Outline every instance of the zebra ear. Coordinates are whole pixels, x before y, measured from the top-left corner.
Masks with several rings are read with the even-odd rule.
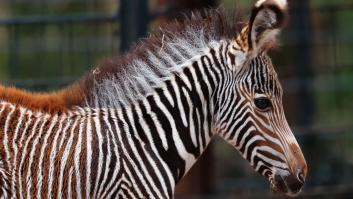
[[[265,51],[271,47],[276,45],[276,36],[286,23],[287,19],[287,0],[259,0],[255,5],[252,11],[251,17],[249,23],[248,42],[250,50],[256,54],[261,51]]]

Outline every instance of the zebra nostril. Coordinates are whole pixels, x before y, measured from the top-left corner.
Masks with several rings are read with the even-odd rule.
[[[302,176],[303,178],[303,175],[299,175],[299,173],[296,177],[296,175],[289,175],[284,177],[284,180],[288,190],[289,190],[289,193],[294,194],[298,194],[301,189],[304,183],[303,180],[302,182],[299,176]]]
[[[300,171],[300,173],[299,171],[297,177],[300,182],[304,183],[305,181],[305,177],[303,173],[303,172]]]

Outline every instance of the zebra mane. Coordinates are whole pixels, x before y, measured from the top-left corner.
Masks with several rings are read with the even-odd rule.
[[[236,20],[230,23],[224,9],[211,9],[193,13],[189,16],[185,16],[183,20],[179,21],[175,21],[164,27],[161,27],[146,38],[140,41],[126,54],[122,56],[106,60],[90,71],[80,82],[83,91],[86,98],[87,105],[91,107],[119,107],[132,102],[152,92],[153,88],[161,85],[162,82],[170,77],[172,73],[184,66],[187,61],[204,51],[213,41],[217,41],[234,38],[237,34],[238,27],[242,24]],[[237,17],[229,17],[234,19]]]

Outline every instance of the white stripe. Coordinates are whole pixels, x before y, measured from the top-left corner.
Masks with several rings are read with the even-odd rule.
[[[59,176],[54,176],[54,171],[56,163],[55,160],[58,149],[59,150],[58,145],[60,140],[58,140],[60,135],[64,136],[61,138],[64,139],[64,137],[66,134],[67,130],[69,127],[71,123],[71,115],[69,112],[69,116],[65,115],[65,114],[61,116],[61,118],[58,130],[55,132],[55,136],[52,142],[52,147],[50,153],[49,167],[48,180],[48,198],[52,198],[55,196],[52,196],[52,189],[54,185],[56,187],[57,185],[53,183],[54,178],[56,178]]]
[[[16,142],[19,136],[20,128],[20,127],[22,124],[22,122],[26,122],[26,120],[24,120],[25,115],[26,111],[27,110],[21,107],[19,108],[20,112],[20,117],[19,117],[17,125],[15,129],[14,136],[12,140],[12,145],[14,149],[14,157],[15,157],[13,161],[13,164],[15,164],[16,159],[18,150],[18,146]]]
[[[15,107],[11,105],[11,109],[9,113],[7,115],[5,123],[4,132],[4,138],[3,143],[6,156],[5,157],[5,162],[8,166],[9,167],[9,171],[7,172],[15,173],[12,171],[14,171],[12,167],[15,165],[9,162],[10,154],[8,143],[9,143],[8,136],[8,134],[12,132],[9,132],[8,133],[9,125],[9,124],[11,120],[12,115],[15,110]],[[10,178],[12,179],[11,186],[11,190],[14,190],[15,184],[12,177]],[[1,115],[4,110],[4,109],[3,108],[1,111]],[[2,186],[6,187],[5,185]],[[3,192],[6,193],[7,191]],[[4,108],[6,106],[2,107]],[[14,191],[13,193],[15,193]]]
[[[22,131],[21,138],[23,138],[23,139],[20,139],[18,144],[21,149],[21,153],[18,154],[21,158],[24,152],[22,147],[23,143],[24,135],[26,134],[29,127],[32,121],[32,113],[30,110],[28,113],[28,119],[25,125],[25,126]],[[19,189],[18,191],[21,199],[22,197],[23,199],[23,195],[21,194],[25,193],[22,189],[22,184],[20,180],[20,178],[21,174],[18,174]],[[21,163],[20,162],[16,162],[16,169],[19,171],[21,170],[17,167],[21,167]],[[16,154],[16,160],[14,161],[17,161],[18,158]]]
[[[274,166],[277,167],[284,169],[288,168],[287,163],[283,163],[269,158],[261,154],[262,153],[257,153],[257,156],[263,161],[269,163],[269,164]]]
[[[11,119],[12,119],[12,114],[13,114],[15,110],[15,106],[11,105],[9,106],[7,106],[11,109],[7,115],[4,128],[4,138],[3,143],[6,156],[5,157],[5,161],[8,165],[10,169],[11,170],[12,170],[12,166],[9,161],[10,155],[9,145],[8,134],[14,132],[8,132]]]
[[[168,89],[166,89],[166,85],[164,85],[163,93],[164,95],[167,99],[172,107],[174,107],[175,103],[174,104],[174,100],[170,93]]]
[[[247,129],[243,129],[241,130],[246,130],[246,131],[243,135],[241,140],[240,141],[238,146],[236,146],[240,149],[245,143],[245,148],[244,155],[246,155],[247,149],[247,148],[252,142],[258,140],[256,139],[261,140],[265,140],[264,138],[259,136],[259,135],[252,136],[251,133],[252,133],[257,130],[256,129],[255,127],[251,126],[251,127]],[[246,142],[245,141],[250,135],[251,139]],[[237,137],[238,139],[238,136]]]
[[[23,145],[25,145],[25,138],[27,138],[26,136],[28,135],[27,128],[28,130],[29,126],[34,119],[36,119],[36,116],[38,113],[37,114],[30,111],[26,112],[28,113],[28,120],[26,124],[24,129],[23,130],[21,134],[21,136],[19,140],[19,148],[22,148]]]
[[[97,198],[98,191],[99,179],[100,176],[102,171],[103,157],[103,152],[102,145],[103,140],[102,136],[100,120],[99,121],[100,113],[101,115],[100,109],[95,109],[96,112],[93,115],[93,119],[95,126],[95,130],[98,138],[97,143],[99,149],[98,150],[98,160],[97,165],[98,163],[96,179],[94,190],[93,198]]]
[[[2,114],[6,107],[7,107],[8,103],[2,102],[1,103],[1,107],[0,114]]]
[[[50,116],[48,115],[44,115],[46,116],[42,117],[42,123],[40,126],[39,130],[36,131],[33,139],[34,139],[32,143],[31,150],[29,154],[29,158],[26,178],[27,188],[27,197],[30,198],[31,189],[33,184],[32,182],[33,178],[32,179],[33,171],[33,167],[34,169],[36,165],[37,166],[36,170],[37,168],[42,166],[33,163],[33,161],[37,147],[41,147],[38,144],[43,132],[43,128],[44,128]],[[32,165],[33,164],[35,165]]]
[[[197,126],[199,134],[200,134],[201,134],[202,130],[201,127],[202,129],[201,123],[202,125],[201,121],[202,123],[200,116],[199,110],[197,108],[195,109],[196,113],[197,119],[199,125]],[[199,147],[199,153],[201,154],[203,152],[202,147]],[[199,143],[202,143],[201,136],[199,135]]]
[[[231,118],[236,118],[236,115],[240,114],[244,109],[248,108],[248,106],[247,104],[243,105],[243,103],[245,100],[245,98],[240,97],[237,99],[239,99],[238,103],[236,103],[234,107],[232,106],[228,107],[228,108],[225,113],[222,113],[222,117],[224,118],[220,118],[219,123],[219,125],[222,125],[222,128],[228,129],[231,125],[233,126],[232,130],[229,131],[228,134],[232,132],[233,132],[234,126],[235,126],[239,123],[237,122],[241,119],[236,120],[238,121],[232,122],[227,121]],[[242,106],[240,110],[237,109],[241,106]],[[246,112],[243,114],[246,115]],[[234,100],[236,99],[232,99],[232,101]],[[236,96],[233,97],[237,98]],[[244,117],[243,115],[242,119]],[[231,115],[228,115],[229,114]]]
[[[162,127],[160,123],[157,119],[158,118],[156,114],[151,110],[151,107],[148,101],[147,100],[143,100],[143,105],[145,108],[148,115],[150,115],[151,119],[152,119],[158,134],[162,142],[163,148],[167,151],[169,147],[168,144],[166,136],[166,133]]]
[[[134,123],[138,122],[141,126],[144,131],[149,143],[148,144],[152,149],[153,153],[157,156],[157,161],[163,165],[164,170],[166,173],[168,177],[168,179],[164,179],[160,171],[162,169],[157,166],[155,161],[149,154],[149,153],[144,150],[145,154],[152,166],[155,173],[158,178],[159,182],[162,184],[163,194],[164,192],[167,197],[168,193],[165,180],[169,180],[170,184],[174,184],[175,183],[173,178],[171,172],[165,162],[162,160],[153,140],[151,133],[152,133],[149,127],[143,118],[145,118],[144,117],[140,108],[141,107],[136,106],[136,112],[138,115],[139,120],[138,121],[134,121]],[[137,131],[134,127],[134,131],[136,132],[136,136],[138,137]]]
[[[245,111],[241,117],[237,117],[239,118],[235,121],[231,123],[233,123],[231,127],[228,131],[229,132],[224,132],[227,134],[224,136],[227,140],[232,139],[237,139],[241,130],[244,128],[249,121],[249,118],[245,118],[247,117],[247,111]],[[248,119],[242,123],[238,128],[239,129],[235,129],[235,128],[239,123],[239,122],[243,120],[244,118]],[[234,136],[232,137],[231,138],[231,133],[232,135],[234,131],[236,131]],[[247,108],[244,106],[245,107],[241,109],[243,109]],[[240,110],[239,113],[241,112]]]
[[[110,170],[110,166],[112,158],[112,151],[111,147],[112,145],[112,141],[110,138],[112,131],[110,127],[108,115],[108,111],[109,110],[105,109],[101,112],[103,112],[103,119],[105,124],[109,125],[108,128],[109,129],[104,129],[104,134],[107,141],[106,140],[107,151],[106,158],[104,161],[106,166],[105,167],[105,172],[103,176],[103,180],[99,183],[101,183],[100,189],[97,192],[97,197],[101,198],[103,194],[103,192],[107,190],[108,188],[109,187],[104,187],[104,183],[105,184]]]
[[[24,161],[28,154],[27,155],[27,150],[29,143],[33,136],[36,131],[37,126],[39,122],[40,122],[42,118],[41,117],[42,114],[38,112],[34,117],[36,119],[32,129],[31,134],[27,135],[29,134],[26,132],[22,133],[29,136],[27,136],[27,137],[25,145],[22,150],[20,165],[19,172],[22,172],[24,164]],[[24,177],[24,173],[19,173],[19,181],[18,181],[20,185],[20,191],[19,191],[22,196],[22,193],[28,193],[28,189],[27,191],[23,186],[22,188],[22,182],[25,182],[25,184],[28,183],[21,178]],[[24,135],[23,137],[25,137]]]
[[[132,164],[134,169],[136,170],[136,166],[132,160],[127,152],[122,140],[120,128],[118,124],[117,120],[112,120],[114,121],[115,129],[117,130],[116,134],[118,138],[118,140],[122,147],[121,148],[124,155],[125,153],[126,161],[132,162],[130,163]],[[137,186],[137,185],[126,164],[124,160],[123,164],[124,166],[124,170],[126,174],[130,176],[129,180],[131,180],[132,185],[137,193],[139,198],[144,198],[144,196],[141,192]],[[118,113],[118,118],[122,119],[121,115],[122,117],[120,110]],[[140,179],[140,175],[138,171],[137,170],[136,173]]]
[[[255,156],[257,155],[257,152],[254,152],[256,151],[260,151],[267,152],[272,154],[280,159],[282,159],[282,161],[286,162],[286,160],[285,156],[281,153],[280,153],[272,148],[268,146],[258,146],[254,147],[254,151],[253,154],[252,152],[251,159],[250,163],[253,164]]]
[[[190,131],[190,135],[192,142],[195,147],[199,144],[197,144],[196,132],[194,123],[193,118],[193,114],[194,108],[197,109],[193,105],[191,100],[189,94],[185,88],[183,87],[182,89],[183,93],[186,98],[188,105],[189,111],[190,109],[189,115],[189,119],[188,119],[190,123],[189,127]],[[199,133],[201,134],[200,130]],[[185,105],[186,107],[186,104]]]
[[[39,172],[38,170],[37,183],[37,190],[38,190],[37,194],[37,198],[41,198],[41,197],[42,191],[41,193],[43,177],[42,175],[43,173],[43,166],[44,168],[43,162],[44,156],[47,152],[45,149],[47,148],[48,142],[48,138],[52,135],[52,131],[54,127],[57,123],[58,117],[58,115],[55,115],[52,119],[52,120],[47,132],[45,132],[45,135],[44,140],[41,146],[38,147],[42,147],[40,152],[40,156],[38,166]]]
[[[157,193],[158,197],[159,198],[163,198],[162,195],[156,186],[153,180],[144,163],[143,162],[142,158],[140,156],[139,152],[137,151],[136,144],[140,144],[142,148],[144,154],[147,158],[149,162],[152,166],[156,166],[152,164],[154,163],[155,162],[150,162],[152,158],[149,158],[147,152],[146,154],[145,143],[139,137],[137,133],[137,131],[134,124],[135,124],[134,118],[133,118],[131,109],[130,111],[129,109],[127,112],[128,121],[131,125],[133,130],[133,132],[129,132],[128,139],[128,141],[133,152],[136,158],[142,169],[143,174],[148,182],[145,182],[149,184],[150,184],[153,190]],[[134,136],[138,141],[139,139],[139,143],[135,143],[131,137]],[[152,197],[152,193],[150,196]],[[157,176],[158,178],[158,173]]]
[[[205,136],[205,142],[206,142],[204,147],[201,143],[200,148],[203,150],[208,144],[210,140],[209,134],[210,134],[208,126],[209,125],[206,117],[208,109],[207,111],[208,106],[206,102],[205,104],[205,99],[206,99],[199,83],[196,83],[195,85],[197,93],[200,98],[202,106],[202,112],[205,117],[205,119],[203,123],[203,131],[200,132],[203,132],[203,136]],[[194,81],[196,82],[200,81],[202,81],[198,79],[194,68],[191,67],[190,70],[191,73]],[[202,133],[200,133],[199,136],[200,141],[201,141],[201,137],[200,137]],[[192,166],[190,165],[188,166],[190,166],[189,168]],[[201,66],[203,65],[198,65]]]
[[[74,168],[70,167],[68,178],[68,187],[67,194],[67,198],[73,198],[72,195],[73,197],[72,192],[72,183],[73,169]],[[81,192],[76,192],[79,193],[78,195],[80,195],[80,193]]]
[[[291,157],[291,149],[289,147],[288,143],[286,142],[287,140],[285,135],[283,135],[283,131],[275,124],[278,124],[273,122],[275,122],[277,118],[275,118],[275,115],[269,114],[271,122],[272,121],[274,121],[270,123],[272,127],[274,132],[278,132],[277,135],[279,136],[279,140],[280,138],[282,144],[280,145],[284,151],[285,155],[287,158],[287,159]]]
[[[175,93],[177,102],[178,108],[183,125],[186,127],[188,126],[188,123],[186,119],[186,115],[181,99],[179,87],[176,82],[175,79],[172,79],[171,82],[171,84]]]
[[[203,65],[201,60],[201,58],[199,62],[198,60],[199,68],[199,69],[201,73],[203,80],[203,81],[206,85],[208,90],[208,94],[210,95],[212,94],[212,90],[207,74],[205,72],[205,68],[214,67],[210,65]],[[209,97],[211,96],[206,96]],[[217,52],[216,54],[218,54]],[[207,56],[209,56],[208,54]]]
[[[178,73],[178,77],[182,79],[182,80],[186,85],[189,90],[192,90],[192,86],[186,74],[185,76],[185,73]]]
[[[256,136],[252,136],[246,143],[242,143],[245,144],[245,149],[243,155],[244,159],[245,157],[245,160],[248,154],[248,152],[250,152],[251,154],[252,151],[248,151],[251,144],[252,144],[257,141],[265,141],[265,140],[262,136],[258,135],[254,135]],[[242,141],[246,139],[247,138],[249,138],[247,137],[252,135],[244,135]],[[252,131],[247,131],[247,133],[250,132]],[[242,146],[241,144],[240,146]]]
[[[256,166],[255,171],[257,171],[258,172],[261,166],[266,166],[264,167],[268,168],[267,165],[266,165],[261,161],[259,161]]]
[[[145,133],[146,133],[147,138],[148,138],[153,151],[157,154],[158,159],[165,169],[170,183],[171,183],[171,187],[173,191],[174,189],[175,182],[171,172],[168,168],[169,168],[167,164],[161,158],[152,138],[152,134],[151,130],[143,119],[140,119],[140,124],[142,125],[143,129],[146,129]],[[147,100],[143,100],[143,105],[146,110],[146,114],[150,116],[154,122],[153,126],[154,125],[156,129],[160,139],[162,140],[162,144],[165,150],[168,150],[168,143],[166,137],[166,133],[157,119],[157,118],[156,114],[152,111],[150,106]],[[140,109],[138,109],[139,118],[142,118],[143,118],[142,113]]]
[[[82,134],[84,126],[85,123],[87,119],[84,115],[85,115],[85,112],[82,110],[84,109],[78,109],[80,110],[81,118],[79,128],[77,144],[76,144],[74,156],[74,165],[76,180],[76,197],[80,199],[82,198],[81,184],[81,180],[80,175],[81,177],[80,170],[83,168],[80,168],[80,163],[81,155],[83,155],[81,149],[82,151]],[[85,169],[89,169],[91,168],[87,168]]]
[[[102,198],[112,198],[113,193],[116,191],[119,193],[119,191],[122,189],[117,190],[117,187],[120,186],[121,182],[124,180],[126,180],[123,174],[118,180],[115,184],[114,182],[114,187],[112,188],[110,192],[105,192],[105,194],[103,194]],[[126,183],[130,186],[128,187],[132,187],[131,183]],[[123,168],[122,164],[121,163],[120,168]],[[115,179],[111,181],[115,181],[116,178],[113,178]],[[131,188],[128,190],[131,191]]]
[[[113,148],[116,158],[117,158],[116,163],[111,179],[109,183],[105,189],[105,191],[101,194],[102,198],[111,198],[111,193],[112,195],[116,188],[113,188],[111,192],[108,194],[108,191],[113,185],[113,182],[115,186],[120,183],[115,183],[115,181],[118,175],[121,170],[122,165],[121,165],[119,157],[119,150],[117,142],[119,140],[115,139],[115,138],[113,130],[110,122],[106,116],[104,119],[104,120],[107,126],[108,126],[109,132],[112,137]],[[117,120],[116,115],[113,109],[108,110],[110,111],[111,119],[116,121]],[[121,180],[120,178],[119,181]],[[107,197],[107,193],[108,195]]]
[[[175,146],[180,157],[184,160],[186,164],[185,167],[185,171],[188,171],[191,167],[193,163],[194,163],[196,159],[193,154],[188,153],[179,135],[179,133],[176,128],[174,119],[162,102],[160,101],[159,96],[154,96],[155,103],[159,105],[159,108],[167,118],[170,123],[172,130],[172,137],[174,141]]]
[[[86,141],[87,145],[86,150],[87,151],[86,158],[86,186],[85,184],[86,190],[86,197],[87,199],[90,198],[91,184],[91,172],[92,156],[93,155],[92,148],[92,129],[91,120],[92,116],[91,109],[87,108],[86,110],[87,118],[86,137]]]
[[[20,107],[20,116],[18,120],[18,123],[15,130],[13,139],[12,140],[12,146],[14,150],[14,155],[12,163],[13,167],[14,165],[14,170],[17,170],[19,165],[16,163],[18,152],[18,145],[16,142],[17,138],[18,139],[20,128],[19,128],[22,124],[22,123],[27,121],[23,119],[25,115],[26,110],[24,108]],[[16,190],[16,185],[15,187],[16,179],[16,175],[12,175],[12,179],[11,180],[12,182],[11,189],[15,196]]]
[[[153,195],[144,178],[146,176],[144,175],[143,175],[141,170],[139,169],[138,168],[134,160],[132,160],[130,156],[131,154],[126,151],[125,148],[127,148],[123,142],[120,143],[124,146],[122,148],[124,152],[125,156],[129,162],[133,167],[139,179],[143,185],[144,185],[148,195],[148,198],[153,198]],[[129,141],[129,146],[132,150],[133,154],[135,155],[138,160],[138,164],[139,163],[143,165],[143,163],[140,158],[135,146],[135,143],[132,142],[131,133],[128,128],[128,124],[127,123],[123,118],[122,110],[118,110],[118,115],[122,122],[123,122],[123,126],[122,126],[127,134],[126,135],[128,143]]]
[[[40,165],[36,165],[33,161],[36,149],[39,147],[38,143],[41,137],[43,132],[43,128],[44,128],[50,116],[48,115],[44,115],[46,116],[42,117],[42,123],[39,129],[39,131],[33,132],[36,134],[32,137],[34,137],[34,141],[32,142],[31,151],[30,151],[28,164],[26,180],[27,186],[27,197],[30,198],[31,189],[33,184],[32,181],[33,177],[32,179],[33,168],[36,166],[40,167]],[[32,165],[33,164],[35,165]]]
[[[130,198],[128,199],[132,198],[132,199],[136,198],[132,192],[131,193],[131,188],[126,186],[125,184],[121,184],[121,189],[127,190],[126,191],[128,194],[129,195],[122,198]],[[122,194],[124,193],[122,192],[121,192]]]
[[[71,127],[69,137],[67,142],[65,147],[63,151],[63,154],[61,158],[60,171],[57,177],[58,178],[59,178],[58,194],[58,198],[62,198],[62,194],[64,190],[65,191],[63,188],[64,178],[64,173],[67,162],[68,157],[69,159],[70,148],[72,147],[72,143],[74,138],[75,132],[75,130],[80,119],[76,114],[75,116],[75,120],[72,126]],[[64,140],[63,138],[62,142]]]

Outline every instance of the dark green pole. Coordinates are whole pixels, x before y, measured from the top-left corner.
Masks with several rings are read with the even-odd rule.
[[[313,97],[313,85],[312,80],[313,76],[312,65],[312,46],[311,48],[312,40],[312,30],[310,14],[310,1],[304,0],[296,0],[291,2],[290,8],[291,6],[294,12],[293,19],[293,25],[296,30],[295,35],[296,40],[295,41],[297,45],[296,52],[294,53],[295,59],[296,75],[299,79],[298,83],[299,89],[297,95],[296,105],[298,110],[296,118],[298,125],[306,127],[311,125],[313,121],[314,106]]]
[[[148,2],[147,0],[121,0],[120,9],[120,20],[121,44],[121,48],[122,52],[128,50],[132,43],[136,42],[137,39],[146,36],[147,29],[149,21]]]

